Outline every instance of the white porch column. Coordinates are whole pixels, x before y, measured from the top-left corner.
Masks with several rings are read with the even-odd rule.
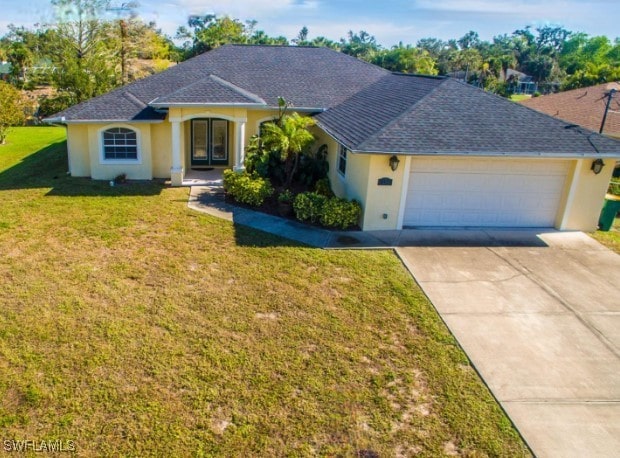
[[[235,135],[236,139],[235,158],[234,171],[241,171],[245,169],[244,163],[245,157],[245,137],[246,119],[242,120],[237,120],[235,123]]]
[[[171,121],[172,149],[171,186],[181,186],[183,181],[184,173],[182,162],[181,145],[181,122],[177,120]]]

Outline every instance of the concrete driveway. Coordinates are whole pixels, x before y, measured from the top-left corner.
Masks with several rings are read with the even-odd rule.
[[[428,233],[421,246],[407,246],[407,240],[401,238],[397,252],[434,305],[481,375],[536,455],[540,457],[620,457],[620,257],[582,233],[521,234],[531,242],[533,234],[540,244],[519,243],[519,232],[506,233],[509,243],[476,243],[469,234],[457,243],[445,243],[445,235],[439,234],[437,246],[432,246],[432,235]]]

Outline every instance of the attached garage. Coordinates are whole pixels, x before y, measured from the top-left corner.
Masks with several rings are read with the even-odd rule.
[[[411,159],[411,166],[408,184],[403,225],[415,227],[427,226],[492,227],[555,227],[570,166],[570,160],[479,158],[432,158],[416,157]]]

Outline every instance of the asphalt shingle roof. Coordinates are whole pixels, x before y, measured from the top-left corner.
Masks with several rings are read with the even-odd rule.
[[[267,103],[263,99],[231,84],[213,75],[209,76],[169,94],[157,98],[151,102],[151,104],[164,106],[172,104],[251,104],[265,105]]]
[[[67,121],[128,120],[143,119],[153,114],[155,120],[161,118],[152,110],[125,103],[125,95],[129,94],[146,106],[154,100],[175,103],[247,103],[242,99],[251,94],[249,104],[261,99],[270,107],[278,107],[278,97],[284,97],[293,107],[314,109],[320,111],[338,104],[358,91],[389,73],[385,70],[341,53],[325,48],[273,46],[226,45],[181,63],[165,71],[130,84],[99,97],[91,99],[58,114],[54,117],[65,117]],[[245,94],[231,87],[241,89]]]
[[[612,88],[617,91],[610,104],[610,111],[605,123],[604,134],[620,137],[620,83],[612,82],[583,88],[527,99],[520,102],[524,105],[557,118],[576,124],[597,132],[599,131],[604,114],[607,101],[607,95]]]
[[[279,97],[283,97],[295,108],[315,112],[318,125],[354,152],[424,154],[546,155],[593,156],[601,152],[620,157],[620,142],[600,136],[581,128],[569,127],[567,123],[452,79],[396,74],[327,48],[266,46],[225,45],[166,70],[70,108],[56,115],[70,122],[162,120],[167,115],[153,108],[178,105],[237,104],[260,107],[277,107]]]
[[[620,142],[574,127],[569,124],[466,84],[450,79],[440,80],[417,76],[393,74],[386,77],[333,108],[316,116],[318,124],[348,148],[355,152],[427,154],[480,154],[517,156],[546,155],[575,155],[620,154]]]

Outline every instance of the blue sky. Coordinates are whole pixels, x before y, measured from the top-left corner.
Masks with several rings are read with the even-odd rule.
[[[378,0],[370,1],[334,0],[140,0],[139,14],[146,21],[154,20],[165,33],[173,36],[177,27],[185,24],[188,14],[215,13],[219,15],[227,14],[240,20],[257,19],[259,28],[271,35],[282,35],[293,39],[304,24],[309,28],[309,38],[322,35],[335,40],[345,36],[349,30],[365,30],[376,37],[380,44],[388,47],[400,42],[415,44],[419,38],[434,37],[445,39],[462,37],[469,30],[476,30],[483,39],[490,39],[495,35],[511,32],[527,25],[537,26],[546,24],[561,25],[570,30],[584,32],[590,35],[606,35],[613,40],[619,36],[620,1],[614,0]],[[8,23],[30,26],[36,23],[51,22],[55,17],[49,0],[0,0],[0,35],[6,33]],[[124,0],[113,0],[113,4],[122,4]]]

